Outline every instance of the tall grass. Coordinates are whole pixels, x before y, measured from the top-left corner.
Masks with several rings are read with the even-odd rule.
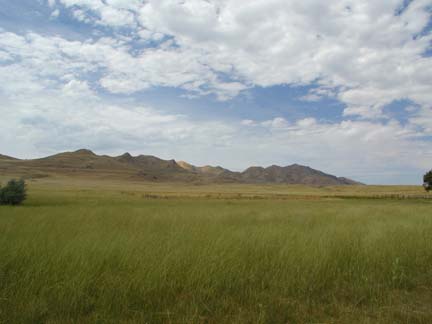
[[[274,201],[270,200],[144,199],[139,196],[73,190],[59,193],[37,191],[23,207],[0,207],[0,323],[244,323],[381,322],[432,323],[432,234],[431,203],[427,201],[354,200],[306,200]]]

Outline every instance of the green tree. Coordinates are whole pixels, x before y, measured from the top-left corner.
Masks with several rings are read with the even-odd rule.
[[[432,170],[431,170],[424,175],[423,180],[423,185],[426,191],[428,191],[432,190]]]
[[[22,203],[26,199],[27,195],[26,190],[26,185],[24,180],[17,180],[13,179],[8,182],[6,186],[0,189],[0,204],[7,205],[18,205]]]

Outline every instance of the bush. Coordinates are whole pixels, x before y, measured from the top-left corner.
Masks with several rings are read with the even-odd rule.
[[[5,205],[18,205],[22,203],[26,198],[26,185],[24,180],[17,180],[13,179],[8,182],[6,186],[0,189],[0,204]]]
[[[432,170],[430,171],[424,175],[423,180],[423,185],[426,191],[428,191],[432,190]]]

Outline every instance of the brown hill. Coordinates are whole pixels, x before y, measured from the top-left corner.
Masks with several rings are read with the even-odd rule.
[[[9,156],[0,154],[0,160],[16,160],[18,159]]]
[[[360,184],[346,178],[337,177],[311,168],[310,167],[294,164],[293,165],[282,167],[274,165],[266,168],[258,167],[251,167],[241,173],[241,179],[246,182],[257,183],[279,183],[294,184],[317,185],[345,185]]]
[[[220,175],[226,172],[232,172],[219,166],[214,167],[208,165],[200,167],[192,165],[188,163],[183,161],[181,161],[177,162],[177,164],[184,169],[191,172],[202,174],[212,175],[215,176]]]
[[[69,169],[73,169],[77,170],[82,169],[93,170],[91,169],[100,170],[122,170],[125,168],[123,164],[118,161],[114,158],[107,156],[99,156],[89,150],[81,149],[74,152],[65,152],[43,158],[31,160],[22,160],[23,164],[40,168]]]
[[[15,174],[33,177],[58,175],[67,176],[76,176],[112,178],[139,180],[208,183],[232,182],[237,183],[275,183],[317,185],[351,185],[359,183],[346,178],[340,178],[308,167],[295,164],[284,167],[274,165],[266,168],[260,167],[251,167],[242,172],[235,172],[219,167],[208,166],[198,167],[183,161],[177,162],[173,160],[164,160],[154,156],[146,155],[133,156],[128,153],[114,157],[103,155],[97,155],[90,150],[82,149],[74,152],[65,152],[43,158],[30,160],[20,160],[0,155],[0,175]]]
[[[130,153],[126,153],[113,159],[117,160],[122,163],[141,170],[147,170],[149,171],[162,170],[170,172],[184,172],[183,168],[177,164],[175,160],[164,160],[153,156],[145,155],[141,155],[134,157],[129,154]]]

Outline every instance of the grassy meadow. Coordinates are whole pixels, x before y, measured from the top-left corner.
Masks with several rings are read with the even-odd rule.
[[[160,184],[117,184],[98,182],[70,182],[43,179],[30,183],[29,198],[21,207],[0,206],[0,323],[432,323],[432,200],[422,198],[423,193],[419,187],[354,187],[310,188],[298,186],[188,186]]]

